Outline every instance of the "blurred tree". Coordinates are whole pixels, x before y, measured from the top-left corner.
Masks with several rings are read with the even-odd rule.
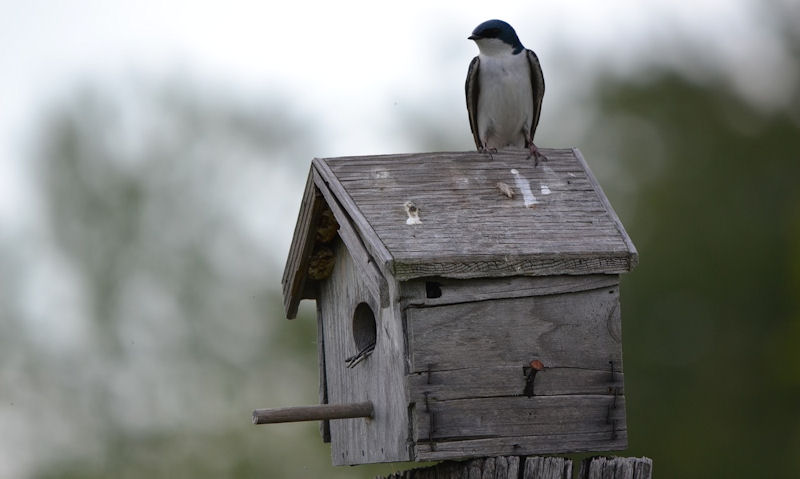
[[[280,103],[246,101],[177,82],[161,87],[139,84],[101,90],[85,87],[49,115],[42,135],[39,171],[56,252],[67,265],[84,308],[78,313],[90,319],[88,339],[80,350],[43,356],[29,367],[38,379],[30,386],[44,395],[27,405],[29,413],[40,412],[35,427],[58,423],[61,440],[42,438],[44,451],[51,445],[55,454],[42,454],[38,477],[350,477],[346,470],[334,470],[314,424],[253,428],[248,419],[253,407],[316,402],[316,325],[307,316],[290,323],[284,319],[278,290],[283,252],[273,251],[274,226],[279,225],[290,235],[314,143],[304,120],[292,117]]]
[[[607,167],[603,180],[615,205],[621,205],[623,219],[640,252],[641,264],[626,280],[623,289],[627,390],[632,454],[654,457],[657,474],[666,477],[800,477],[800,417],[800,243],[800,85],[796,85],[781,107],[771,110],[743,100],[726,87],[722,77],[701,85],[667,72],[648,72],[648,81],[627,81],[609,77],[598,86],[599,121],[587,139],[586,156]],[[789,36],[791,52],[800,53],[799,37]],[[794,67],[800,70],[796,55]]]

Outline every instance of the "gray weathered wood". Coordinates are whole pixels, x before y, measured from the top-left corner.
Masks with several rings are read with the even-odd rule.
[[[322,420],[357,418],[365,418],[372,417],[374,412],[374,406],[370,401],[348,404],[329,404],[280,408],[262,409],[253,410],[252,419],[253,424],[266,424],[290,422],[315,421]]]
[[[516,456],[501,456],[495,457],[478,458],[461,462],[447,461],[431,466],[400,471],[389,475],[384,479],[473,479],[520,479],[520,458]],[[563,479],[564,475],[534,475],[532,479]],[[570,459],[554,458],[562,462],[571,464]]]
[[[484,455],[501,455],[524,454],[528,451],[539,451],[534,454],[557,454],[571,452],[583,452],[601,450],[622,450],[627,448],[627,430],[617,430],[615,439],[611,439],[611,435],[607,432],[595,433],[579,433],[567,435],[558,434],[537,436],[510,436],[498,438],[462,439],[464,440],[427,443],[419,443],[414,448],[416,461],[434,461],[448,459],[455,457],[476,457]]]
[[[374,419],[347,419],[322,423],[324,438],[327,424],[334,464],[443,459],[623,449],[627,445],[618,275],[632,269],[639,256],[580,153],[574,149],[546,150],[549,161],[535,167],[525,152],[503,151],[491,156],[474,152],[315,159],[284,275],[285,305],[289,314],[301,298],[313,297],[318,300],[320,372],[320,403],[374,402]],[[307,258],[316,247],[310,237],[320,228],[319,209],[328,207],[338,223],[338,234],[324,244],[334,262],[332,271],[308,280]],[[511,466],[496,458],[469,465],[466,477],[492,477]],[[370,355],[350,369],[345,359],[374,344]],[[552,461],[529,461],[529,470],[558,469]],[[354,321],[355,310],[365,302],[376,318],[373,329],[363,305]],[[497,190],[499,181],[516,190],[512,198]],[[409,221],[409,202],[413,203],[420,222]],[[515,470],[524,476],[525,462]]]
[[[589,275],[581,276],[561,275],[542,277],[527,277],[523,276],[495,278],[480,278],[467,281],[447,278],[429,278],[422,280],[413,280],[402,283],[402,299],[404,306],[434,306],[487,300],[569,293],[601,288],[614,288],[620,283],[618,275],[608,275]],[[434,283],[439,289],[440,297],[427,298],[426,283]]]
[[[579,477],[582,479],[650,479],[652,476],[652,471],[653,463],[651,459],[646,457],[636,458],[610,457],[593,457],[585,459],[582,463]]]
[[[320,284],[320,319],[324,324],[325,361],[328,401],[332,403],[346,403],[372,401],[376,406],[373,420],[359,419],[330,422],[332,462],[337,465],[410,460],[410,452],[406,440],[409,428],[408,408],[404,390],[404,363],[397,359],[404,357],[406,348],[399,311],[399,302],[391,300],[388,308],[382,308],[374,292],[364,284],[367,280],[341,241],[337,240],[334,245],[336,261],[331,277]],[[353,368],[346,368],[345,359],[358,351],[353,336],[353,317],[355,309],[361,303],[367,303],[375,314],[377,338],[374,353]],[[394,281],[388,285],[390,297],[396,296]]]
[[[581,275],[598,273],[617,274],[630,271],[638,260],[638,253],[600,187],[577,148],[545,150],[549,161],[535,168],[525,152],[502,151],[490,156],[474,152],[449,152],[315,159],[312,165],[328,192],[327,203],[336,203],[371,260],[387,280],[389,275],[400,281],[423,277],[471,278],[513,276]],[[305,274],[315,219],[319,202],[308,184],[284,275],[284,299],[287,316],[294,317],[299,299],[316,296],[316,290],[305,288]],[[421,225],[408,225],[403,204],[410,199],[420,210]],[[525,207],[520,184],[527,185],[536,198],[535,207]],[[500,181],[518,190],[512,200],[499,193],[496,186]]]
[[[431,466],[396,472],[385,477],[385,479],[434,479],[465,479],[475,477],[483,479],[572,479],[572,460],[561,457],[544,457],[538,456],[522,457],[523,461],[520,464],[520,456],[498,456],[492,457],[478,458],[462,462],[447,461]],[[638,458],[608,457],[595,457],[585,459],[582,463],[579,478],[585,479],[652,479],[652,460],[646,457]]]
[[[589,181],[597,193],[603,204],[606,210],[624,239],[631,255],[631,262],[630,269],[632,269],[638,264],[638,253],[632,241],[625,231],[624,227],[618,216],[603,191],[602,188],[581,153],[577,148],[572,148],[573,152],[587,174]]]
[[[400,280],[436,275],[460,278],[494,276],[559,274],[621,273],[630,270],[636,259],[636,251],[576,149],[546,150],[549,161],[536,168],[524,152],[502,151],[490,157],[472,152],[335,158],[315,160],[342,189],[336,192],[347,199],[346,209],[357,210],[371,242],[385,246],[395,275]],[[519,183],[531,187],[537,202],[534,208],[526,208],[522,193],[511,199],[497,192],[497,182],[504,182],[519,190]],[[411,199],[420,209],[421,225],[407,225],[403,204]]]
[[[496,438],[502,436],[522,437],[527,436],[533,438],[555,435],[606,434],[609,440],[614,440],[621,429],[625,429],[625,398],[602,395],[592,396],[565,396],[506,397],[439,401],[430,400],[427,405],[417,403],[413,414],[415,442],[435,442],[437,450],[442,442],[457,441],[461,438]],[[526,449],[519,452],[525,455],[545,452]]]
[[[566,242],[553,242],[552,245],[560,244],[576,251],[571,253],[520,255],[509,254],[498,260],[497,255],[463,255],[454,251],[444,251],[440,248],[431,246],[429,250],[436,250],[443,254],[449,254],[447,262],[436,262],[426,261],[424,253],[407,252],[407,256],[394,264],[395,278],[403,280],[429,276],[441,276],[466,279],[493,276],[513,276],[524,274],[542,276],[546,275],[569,274],[573,275],[598,273],[619,274],[629,271],[629,261],[627,253],[610,253],[600,258],[595,252],[583,253],[577,252],[581,248],[581,244],[566,244]],[[443,248],[448,246],[442,244]]]
[[[284,306],[286,317],[292,319],[296,317],[299,302],[303,298],[306,280],[306,274],[314,242],[314,229],[324,205],[322,198],[316,188],[312,179],[312,173],[310,170],[303,195],[293,238],[282,279]]]
[[[570,279],[557,278],[549,288],[545,278],[516,278],[505,285],[491,286],[484,280],[477,281],[477,302],[466,302],[471,281],[442,281],[442,297],[420,299],[425,283],[411,282],[405,311],[411,364],[406,378],[409,403],[413,404],[412,414],[416,460],[423,460],[491,454],[534,454],[572,451],[617,450],[626,448],[626,432],[618,285],[613,277],[590,276]],[[527,397],[527,378],[532,360],[542,361],[544,367],[533,379],[532,397]],[[544,295],[504,298],[514,294],[510,286],[524,285],[526,290]],[[452,303],[424,305],[424,301],[446,300],[449,292]]]
[[[566,458],[560,457],[546,457],[534,456],[525,458],[522,479],[572,479],[572,461]]]
[[[601,371],[609,371],[609,361],[613,361],[617,371],[622,369],[621,331],[617,287],[612,287],[575,293],[510,299],[501,299],[423,308],[410,307],[406,309],[411,360],[411,372],[419,372],[502,366],[517,366],[521,368],[534,359],[540,359],[546,367],[565,368],[580,368]]]
[[[521,395],[525,387],[526,379],[524,366],[492,366],[412,373],[407,376],[409,398],[411,402],[423,402],[426,396],[431,399],[442,400],[460,399],[469,397],[480,398]],[[549,396],[575,394],[592,395],[611,394],[614,387],[619,395],[623,394],[624,374],[615,368],[615,374],[611,374],[610,369],[598,370],[564,367],[547,367],[536,375],[534,391],[536,396]]]
[[[377,266],[383,270],[388,270],[388,266],[393,257],[384,244],[375,233],[368,221],[363,215],[356,204],[344,188],[325,160],[314,158],[312,164],[328,187],[342,204],[345,208],[352,219],[358,232],[363,239],[372,256],[376,262]]]
[[[388,303],[388,282],[365,247],[360,236],[356,232],[350,220],[350,216],[341,208],[335,196],[327,189],[327,185],[318,174],[316,170],[312,170],[313,179],[337,220],[339,224],[339,234],[362,273],[367,277],[366,286],[372,289],[380,300],[381,307],[386,307]]]
[[[317,305],[317,355],[318,364],[319,384],[318,391],[320,404],[328,404],[325,364],[324,329],[324,323],[321,319],[322,315],[319,302]],[[330,424],[328,420],[321,420],[319,426],[321,435],[324,443],[330,443]]]

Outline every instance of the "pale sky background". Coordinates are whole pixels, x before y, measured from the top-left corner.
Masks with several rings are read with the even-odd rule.
[[[132,78],[151,82],[178,78],[243,99],[277,96],[300,117],[316,118],[315,127],[323,129],[316,157],[406,152],[411,144],[397,125],[418,113],[448,123],[445,129],[461,135],[454,149],[473,149],[465,110],[463,85],[468,63],[478,50],[466,37],[478,23],[499,17],[514,25],[524,45],[538,52],[548,86],[538,138],[558,139],[562,144],[537,143],[544,147],[580,146],[569,142],[580,128],[589,128],[580,103],[595,71],[624,76],[666,65],[701,83],[708,74],[717,77],[764,110],[779,108],[789,87],[800,80],[758,0],[696,0],[687,3],[670,0],[590,0],[401,2],[223,2],[143,0],[128,2],[113,0],[18,1],[0,0],[0,240],[42,235],[43,211],[34,186],[33,166],[36,134],[45,110],[83,84],[124,91]],[[243,195],[243,215],[252,215],[255,232],[271,242],[279,257],[287,252],[305,176],[294,170],[273,171],[251,177]],[[67,274],[53,266],[53,252],[36,252],[31,267],[33,275],[29,316],[47,348],[80,348],[81,319],[69,315],[70,308],[58,303],[71,294],[37,282]],[[23,446],[25,438],[0,437],[0,478],[22,475],[37,453]],[[559,109],[571,104],[583,114],[566,122],[555,122]],[[267,218],[263,216],[264,204],[282,204],[282,216]],[[312,158],[297,158],[303,172]],[[61,314],[56,318],[45,312],[57,309]],[[33,445],[39,438],[30,434],[27,438]],[[26,426],[24,418],[18,418],[21,430]]]
[[[576,94],[586,74],[598,65],[619,76],[654,65],[677,65],[692,75],[691,62],[708,62],[749,98],[767,106],[778,104],[786,87],[797,80],[797,71],[785,71],[785,57],[755,1],[695,0],[689,4],[667,0],[491,2],[464,1],[383,3],[379,2],[307,2],[99,1],[3,1],[0,7],[0,230],[30,227],[37,217],[28,168],[33,128],[44,106],[68,93],[80,81],[116,83],[132,75],[152,79],[181,75],[245,96],[277,93],[300,112],[320,119],[327,133],[320,156],[402,152],[403,136],[391,131],[393,116],[407,113],[406,108],[423,109],[431,96],[438,99],[431,107],[447,109],[454,122],[464,123],[464,149],[472,148],[463,103],[463,83],[467,64],[478,49],[465,38],[474,26],[488,18],[503,18],[515,26],[524,44],[539,53],[548,83],[544,120],[552,107]],[[679,45],[697,44],[696,57],[688,60]]]

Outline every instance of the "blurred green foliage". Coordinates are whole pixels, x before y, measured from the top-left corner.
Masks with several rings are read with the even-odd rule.
[[[717,85],[696,85],[666,73],[644,84],[605,83],[598,96],[604,124],[591,144],[614,145],[610,153],[636,186],[618,185],[631,204],[624,221],[640,252],[640,266],[625,279],[622,291],[627,394],[629,402],[630,454],[651,456],[661,477],[796,477],[800,472],[796,451],[800,450],[800,326],[800,188],[800,133],[797,120],[800,88],[796,88],[784,111],[765,114]]]

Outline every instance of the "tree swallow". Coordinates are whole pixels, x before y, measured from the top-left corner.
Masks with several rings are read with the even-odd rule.
[[[539,120],[545,87],[543,74],[537,55],[523,46],[512,26],[503,21],[494,19],[484,22],[477,26],[468,38],[475,41],[480,53],[470,62],[465,88],[470,127],[478,150],[484,152],[511,146],[528,148],[536,163],[545,158],[534,144],[533,139]]]

